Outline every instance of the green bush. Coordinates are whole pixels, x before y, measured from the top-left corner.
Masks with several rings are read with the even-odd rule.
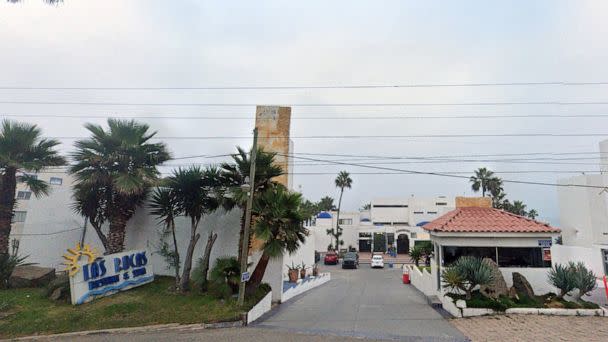
[[[571,268],[567,265],[557,264],[548,271],[548,277],[549,283],[555,287],[560,290],[559,298],[563,298],[564,296],[569,294],[574,288],[574,282]]]
[[[463,256],[458,259],[451,265],[447,268],[443,270],[441,277],[443,282],[453,291],[459,290],[465,292],[467,301],[471,299],[472,292],[475,287],[481,285],[485,285],[489,283],[493,280],[492,268],[485,262],[481,258],[469,256]]]
[[[419,267],[419,263],[423,256],[424,255],[423,250],[421,247],[416,246],[412,248],[411,248],[409,252],[409,255],[412,261],[414,261],[415,265]]]
[[[231,288],[226,282],[213,281],[209,283],[208,290],[209,295],[213,296],[214,298],[227,300],[231,298],[233,296],[233,292]]]
[[[574,286],[574,288],[578,290],[573,296],[577,302],[581,301],[582,296],[586,295],[597,287],[596,278],[595,274],[591,270],[587,268],[583,262],[570,262],[569,265],[572,271],[572,279]]]

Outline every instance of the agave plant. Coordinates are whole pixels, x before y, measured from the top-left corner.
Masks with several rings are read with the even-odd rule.
[[[486,285],[493,281],[494,279],[490,266],[480,258],[471,256],[464,256],[456,260],[453,264],[442,272],[442,279],[444,283],[454,291],[458,289],[464,292],[467,300],[471,299],[473,289],[479,285]]]
[[[557,264],[549,270],[548,275],[548,279],[551,285],[555,287],[560,290],[560,292],[557,297],[562,298],[567,295],[575,288],[571,268],[567,265]]]
[[[16,254],[12,254],[8,253],[9,254],[0,253],[0,289],[4,289],[8,288],[9,279],[15,267],[22,265],[26,265],[25,260],[28,256],[22,257]]]
[[[587,268],[583,262],[569,262],[569,267],[571,270],[573,284],[575,289],[579,290],[572,295],[576,301],[580,301],[582,296],[586,295],[597,287],[596,278],[595,274],[591,270]]]

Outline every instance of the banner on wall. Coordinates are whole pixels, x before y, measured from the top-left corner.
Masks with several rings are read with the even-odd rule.
[[[65,256],[67,269],[70,280],[71,298],[72,304],[77,305],[91,301],[97,298],[107,296],[152,282],[154,278],[152,265],[148,261],[149,253],[145,250],[135,250],[97,257],[87,244],[81,249],[78,244],[75,249],[69,249]]]

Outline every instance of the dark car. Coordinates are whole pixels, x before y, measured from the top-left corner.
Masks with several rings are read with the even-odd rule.
[[[324,264],[327,265],[331,264],[333,265],[337,265],[339,261],[338,260],[339,258],[337,253],[332,251],[329,251],[325,254],[324,259]]]
[[[353,252],[348,252],[344,254],[344,255],[342,263],[342,268],[357,268],[359,264],[359,258],[357,253]]]

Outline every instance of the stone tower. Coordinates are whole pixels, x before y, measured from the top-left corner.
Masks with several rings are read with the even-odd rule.
[[[291,164],[292,158],[288,156],[293,152],[293,144],[290,138],[291,107],[269,106],[256,106],[256,121],[255,125],[258,130],[258,146],[267,152],[276,152],[275,163],[283,169],[284,174],[276,179],[280,183],[284,185],[291,190],[292,188],[292,179],[293,165]]]

